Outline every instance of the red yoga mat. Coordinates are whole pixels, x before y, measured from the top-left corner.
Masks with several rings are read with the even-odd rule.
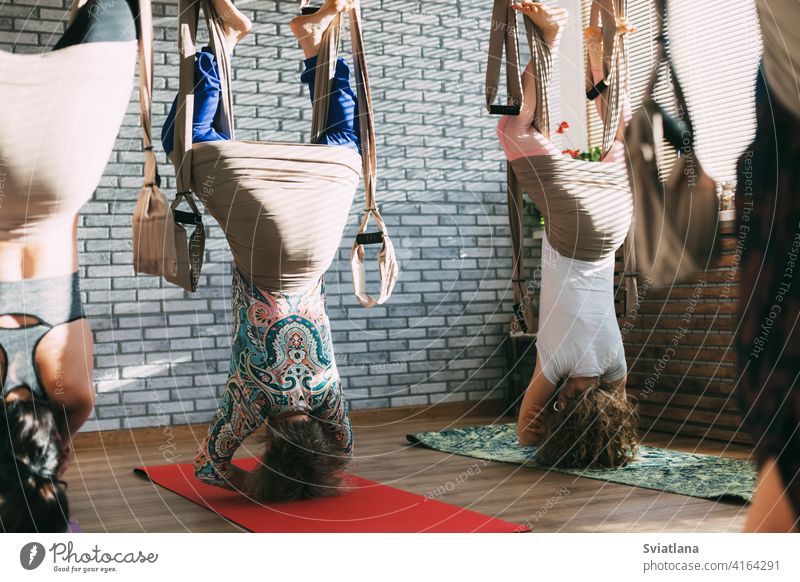
[[[238,493],[201,483],[194,478],[192,464],[154,466],[134,469],[136,473],[146,476],[155,483],[218,514],[250,531],[260,533],[283,533],[287,532],[308,533],[408,533],[425,532],[448,533],[475,532],[522,532],[531,530],[526,527],[394,488],[356,476],[350,476],[351,489],[341,495],[329,498],[266,504],[259,504]],[[252,458],[236,460],[235,464],[249,470],[259,461]]]

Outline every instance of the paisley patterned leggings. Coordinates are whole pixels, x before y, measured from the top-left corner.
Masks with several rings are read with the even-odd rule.
[[[324,285],[322,280],[303,292],[294,294],[270,293],[259,290],[234,268],[232,294],[232,349],[230,370],[226,388],[195,462],[195,474],[198,479],[209,484],[227,487],[232,473],[231,458],[244,439],[269,420],[288,413],[304,412],[324,423],[330,438],[346,455],[352,452],[352,434],[347,407],[334,357],[329,322],[325,307]]]

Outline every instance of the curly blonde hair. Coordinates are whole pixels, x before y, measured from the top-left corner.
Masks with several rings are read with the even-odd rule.
[[[638,448],[638,436],[637,432],[638,416],[634,405],[625,392],[605,383],[596,387],[578,392],[560,409],[547,415],[545,422],[546,434],[536,453],[536,461],[544,465],[566,468],[608,468],[625,466],[634,459]]]

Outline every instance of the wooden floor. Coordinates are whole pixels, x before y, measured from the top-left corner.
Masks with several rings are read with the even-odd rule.
[[[453,421],[441,418],[382,420],[379,426],[361,414],[355,421],[356,456],[353,473],[419,494],[443,492],[437,499],[518,523],[527,523],[538,532],[734,532],[742,529],[746,508],[741,503],[704,500],[498,463],[490,463],[409,446],[404,436],[409,432],[496,422],[496,418],[469,416]],[[190,463],[206,427],[161,428],[143,431],[107,433],[100,438],[84,434],[76,444],[76,458],[67,473],[72,514],[86,532],[242,532],[238,526],[132,473],[133,467],[143,464],[163,464],[167,458]],[[719,453],[741,458],[749,455],[746,448],[650,436],[645,439],[647,444],[712,454]],[[261,454],[261,444],[249,440],[240,452],[241,457]]]

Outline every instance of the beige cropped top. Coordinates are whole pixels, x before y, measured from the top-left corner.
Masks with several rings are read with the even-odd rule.
[[[131,96],[137,52],[137,41],[82,44],[36,55],[14,54],[0,51],[0,93],[2,100],[0,111],[0,242],[33,240],[53,225],[71,221],[79,210],[92,196],[99,183],[110,156]]]

